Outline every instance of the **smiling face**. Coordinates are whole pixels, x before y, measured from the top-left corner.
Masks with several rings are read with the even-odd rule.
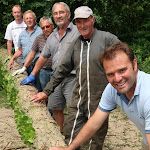
[[[57,24],[59,28],[64,28],[62,27],[68,26],[68,25],[70,21],[69,22],[70,17],[70,13],[68,13],[63,5],[59,4],[57,4],[53,9],[53,17],[56,24]]]
[[[76,25],[80,33],[84,38],[85,39],[86,39],[90,38],[94,31],[94,27],[95,17],[90,16],[87,18],[79,18],[75,19]]]
[[[130,100],[134,93],[135,87],[136,87],[137,73],[137,61],[135,58],[132,63],[124,52],[118,51],[116,57],[110,60],[106,60],[106,58],[103,62],[103,64],[106,74],[107,78],[111,85],[120,93],[122,93],[126,95],[129,100]]]
[[[36,24],[36,20],[35,16],[31,13],[26,13],[24,16],[24,21],[27,26],[27,28],[34,28],[35,24]]]

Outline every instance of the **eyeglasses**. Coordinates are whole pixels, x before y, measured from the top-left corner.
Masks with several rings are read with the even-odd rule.
[[[40,28],[43,30],[46,28],[46,29],[50,28],[50,25],[48,25]]]

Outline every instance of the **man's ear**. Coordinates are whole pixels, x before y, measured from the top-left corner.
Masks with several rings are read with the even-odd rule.
[[[70,19],[71,15],[71,13],[68,13],[68,21]]]
[[[138,59],[134,58],[133,63],[133,68],[136,72],[138,69],[137,60]]]
[[[95,16],[92,17],[93,25],[95,22]]]

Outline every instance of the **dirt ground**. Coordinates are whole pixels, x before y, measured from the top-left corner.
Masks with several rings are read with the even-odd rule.
[[[121,110],[117,108],[117,109],[112,112],[111,112],[109,120],[109,129],[106,138],[104,146],[106,147],[106,150],[107,150],[108,147],[108,150],[141,150],[141,146],[142,136],[138,129],[137,128],[127,117]]]
[[[141,148],[141,135],[139,131],[137,129],[120,110],[119,108],[111,113],[109,123],[109,130],[105,141],[104,148],[103,150],[140,150]],[[16,125],[14,121],[14,113],[12,109],[4,108],[0,108],[0,150],[32,150],[32,148],[27,147],[21,140],[21,138],[16,128]],[[84,148],[84,150],[87,150],[87,148]]]
[[[0,108],[0,150],[30,150],[30,148],[29,148],[25,145],[21,139],[21,137],[18,132],[16,125],[14,121],[14,113],[12,109],[4,108]]]

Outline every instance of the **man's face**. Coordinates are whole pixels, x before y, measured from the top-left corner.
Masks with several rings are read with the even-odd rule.
[[[53,10],[53,17],[55,22],[57,26],[61,28],[67,25],[68,25],[70,17],[70,13],[67,13],[67,12],[64,6],[59,4],[55,6]]]
[[[85,39],[86,39],[90,38],[94,31],[94,26],[95,18],[90,16],[87,18],[79,18],[75,19],[76,25],[78,29],[78,30],[80,33],[84,38]]]
[[[22,12],[20,7],[13,7],[12,10],[12,14],[15,20],[20,20],[22,17]]]
[[[27,28],[33,28],[34,27],[36,23],[36,19],[32,13],[28,13],[24,15],[24,21],[27,26]]]
[[[103,64],[106,74],[108,80],[115,89],[120,93],[126,94],[127,97],[130,98],[133,96],[136,85],[137,75],[137,62],[135,58],[133,61],[133,63],[132,64],[128,57],[124,52],[119,51],[118,53],[117,51],[117,55],[114,59],[110,60],[104,60]]]
[[[54,26],[53,24],[49,24],[51,23],[47,20],[43,21],[40,23],[40,25],[42,30],[44,35],[45,35],[46,38],[53,32]]]

